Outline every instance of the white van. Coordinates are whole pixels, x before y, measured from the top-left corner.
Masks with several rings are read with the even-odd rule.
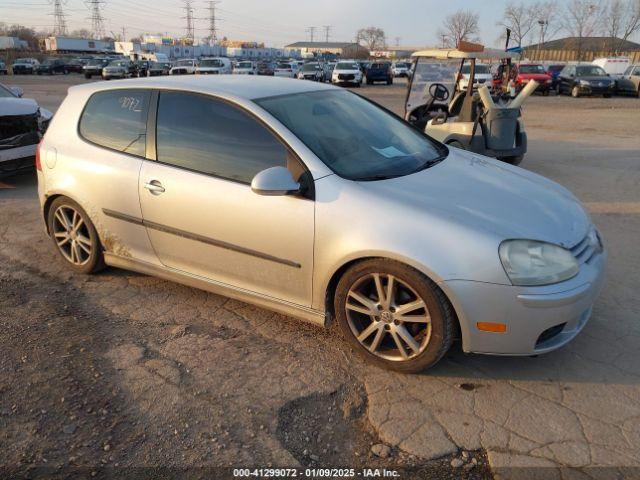
[[[196,70],[195,74],[232,74],[232,66],[231,62],[228,58],[222,57],[217,57],[213,58],[202,58]]]
[[[617,78],[622,77],[625,71],[631,63],[629,57],[604,57],[602,58],[598,58],[592,61],[592,64],[599,66],[604,69],[604,71],[612,77]]]

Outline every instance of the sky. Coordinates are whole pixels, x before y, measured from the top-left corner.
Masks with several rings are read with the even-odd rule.
[[[310,40],[308,27],[316,26],[314,40],[325,40],[324,26],[331,26],[329,41],[352,41],[358,28],[370,26],[381,27],[386,32],[388,45],[429,46],[439,44],[437,31],[446,16],[460,9],[467,9],[480,13],[480,39],[486,46],[497,46],[502,29],[496,25],[508,0],[493,0],[486,2],[463,0],[221,0],[217,6],[219,39],[224,35],[230,39],[263,42],[268,46],[279,47],[297,41]],[[121,34],[123,26],[127,39],[145,33],[167,33],[174,36],[183,36],[186,29],[184,2],[180,0],[103,0],[102,11],[106,33]],[[25,24],[39,30],[53,26],[53,0],[0,0],[0,22]],[[81,28],[92,29],[86,0],[62,0],[69,31]],[[193,0],[196,39],[208,35],[208,0]],[[532,4],[534,0],[521,0]]]

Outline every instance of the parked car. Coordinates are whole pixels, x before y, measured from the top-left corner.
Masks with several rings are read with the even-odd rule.
[[[38,149],[38,194],[43,218],[57,256],[75,273],[94,273],[107,264],[209,290],[327,327],[334,318],[348,342],[365,358],[384,367],[405,372],[418,372],[439,362],[459,334],[463,351],[503,355],[535,355],[560,348],[577,336],[587,322],[603,282],[607,254],[601,238],[584,207],[567,189],[534,173],[434,141],[392,113],[357,95],[334,86],[269,78],[127,79],[116,86],[103,82],[72,86]]]
[[[518,67],[518,71],[516,79],[516,92],[522,90],[530,81],[535,80],[539,84],[536,90],[544,95],[548,95],[551,88],[552,82],[551,76],[546,71],[543,65],[539,64],[520,64]]]
[[[490,65],[477,63],[475,65],[473,89],[477,89],[481,85],[486,83],[490,85],[493,77],[490,70]],[[458,90],[463,91],[467,89],[469,83],[470,73],[470,64],[463,65],[458,76]]]
[[[274,76],[279,77],[295,78],[298,70],[298,65],[294,62],[279,62],[276,67],[274,71]]]
[[[615,81],[607,75],[605,71],[600,67],[595,65],[584,64],[582,65],[567,65],[562,71],[559,77],[559,93],[569,94],[574,97],[586,95],[602,95],[609,98],[615,91]]]
[[[131,76],[143,77],[147,77],[151,61],[145,60],[138,60],[133,63],[134,70]]]
[[[628,67],[622,76],[617,82],[617,89],[618,93],[625,94],[629,94],[634,95],[640,97],[640,64],[636,64],[628,66]]]
[[[103,68],[109,64],[109,60],[102,58],[95,58],[97,59],[92,59],[87,62],[83,67],[83,71],[85,78],[89,79],[96,75],[101,76]]]
[[[50,58],[45,60],[41,63],[37,65],[35,70],[38,75],[46,74],[51,75],[58,73],[66,75],[68,72],[66,65],[66,62],[62,59],[54,58]]]
[[[558,93],[559,79],[560,72],[564,69],[565,65],[563,64],[555,64],[547,67],[547,73],[551,78],[551,89],[557,93]]]
[[[73,73],[83,73],[83,68],[84,64],[81,60],[77,59],[68,59],[70,60],[65,60],[65,66],[68,72]]]
[[[231,62],[228,58],[224,57],[217,57],[215,58],[205,58],[201,60],[196,70],[196,74],[232,74],[232,66]]]
[[[17,58],[12,65],[12,72],[14,75],[23,74],[33,74],[39,64],[39,61],[33,58]]]
[[[316,62],[308,62],[303,65],[297,74],[297,78],[301,80],[309,80],[319,82],[325,82],[325,72],[321,64]]]
[[[252,61],[239,61],[234,68],[232,73],[238,75],[255,75],[257,71],[256,64]]]
[[[170,74],[173,75],[195,74],[198,65],[198,61],[194,59],[181,59],[183,60],[178,60],[175,66],[170,69]]]
[[[8,75],[8,70],[6,64],[2,61],[0,61],[0,74],[7,75]]]
[[[106,65],[102,70],[102,77],[104,80],[117,79],[123,79],[131,76],[131,72],[135,70],[135,65],[129,60],[115,60]]]
[[[257,68],[257,73],[258,75],[269,76],[274,76],[275,72],[275,64],[272,62],[259,62]]]
[[[409,76],[410,68],[410,64],[407,62],[395,62],[392,66],[392,70],[394,77],[407,77]]]
[[[362,73],[357,62],[351,61],[341,61],[336,64],[331,77],[331,83],[342,85],[353,85],[357,87],[360,87],[362,83],[363,77]]]
[[[171,68],[171,64],[166,62],[151,62],[147,72],[147,76],[156,76],[169,75],[170,70]]]
[[[367,84],[372,84],[376,82],[385,82],[390,86],[393,82],[393,74],[391,68],[391,63],[387,62],[382,62],[378,61],[372,63],[367,67],[366,72],[366,78]]]
[[[0,84],[0,175],[12,174],[28,168],[33,168],[36,148],[52,117],[52,113],[47,110],[40,108],[35,100],[22,98],[23,94],[22,89],[18,87],[8,87]]]

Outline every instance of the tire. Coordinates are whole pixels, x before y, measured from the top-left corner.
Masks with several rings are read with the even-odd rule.
[[[571,96],[574,98],[579,98],[580,94],[579,89],[577,86],[574,86],[571,90]]]
[[[334,309],[339,327],[343,335],[352,348],[368,361],[386,369],[407,373],[418,373],[434,365],[442,358],[452,345],[456,323],[451,305],[441,290],[426,276],[414,269],[396,261],[385,259],[371,259],[355,264],[344,273],[337,285],[334,300]],[[391,278],[393,283],[393,302],[380,301],[376,286],[376,274],[381,288],[385,293]],[[422,305],[398,313],[402,307],[420,301]],[[369,308],[355,299],[353,291],[367,303],[371,302]],[[404,316],[412,321],[404,321],[397,319]],[[365,330],[369,331],[368,335],[361,337]],[[405,339],[412,340],[413,348]],[[358,309],[347,308],[347,300],[350,306]],[[363,342],[357,339],[359,333]],[[426,319],[422,323],[417,319]]]
[[[97,272],[105,267],[102,246],[97,231],[85,211],[74,201],[66,197],[57,197],[50,206],[47,217],[47,223],[50,235],[57,252],[70,268],[78,273],[87,274]],[[73,228],[69,227],[70,223]]]
[[[457,140],[452,140],[448,142],[447,141],[447,145],[461,149],[466,150],[465,146],[459,141]]]
[[[542,93],[543,96],[549,96],[550,91],[548,90],[550,89],[545,89],[547,90],[543,90]]]
[[[506,163],[508,163],[512,165],[517,166],[523,161],[524,155],[520,155],[518,156],[498,157],[497,159]]]
[[[84,77],[87,79],[91,79],[92,76],[89,74],[84,74]]]
[[[604,93],[603,98],[610,98],[613,96],[610,94],[605,94]]]

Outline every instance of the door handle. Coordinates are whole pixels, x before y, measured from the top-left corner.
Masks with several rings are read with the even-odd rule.
[[[144,187],[145,188],[151,193],[155,195],[158,195],[165,192],[165,189],[160,182],[156,180],[153,180],[145,184]]]

